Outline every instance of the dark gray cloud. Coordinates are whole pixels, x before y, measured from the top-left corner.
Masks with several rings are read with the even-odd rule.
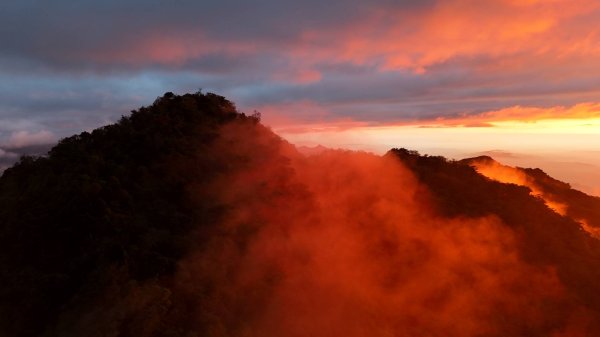
[[[3,44],[2,53],[5,62],[24,65],[29,61],[42,64],[55,69],[84,71],[91,69],[98,71],[108,71],[112,69],[130,70],[152,65],[151,61],[144,62],[144,55],[140,55],[140,63],[128,62],[125,68],[118,58],[107,57],[123,52],[142,43],[145,37],[152,36],[185,40],[189,44],[205,44],[204,37],[226,43],[238,43],[247,41],[274,49],[284,48],[301,38],[301,33],[308,27],[319,30],[326,30],[358,20],[374,8],[385,6],[414,11],[432,5],[434,1],[380,1],[367,3],[360,1],[282,1],[270,0],[248,1],[232,0],[218,1],[166,0],[143,1],[139,0],[117,1],[85,1],[57,0],[50,4],[42,1],[11,1],[4,3],[0,15],[0,40]],[[93,59],[94,54],[103,54],[109,52],[105,59]]]
[[[576,0],[574,5],[563,3],[518,5],[507,2],[403,1],[329,1],[223,0],[219,1],[163,0],[54,1],[13,0],[0,3],[0,144],[5,144],[14,132],[50,132],[57,138],[112,122],[130,110],[149,103],[164,92],[214,91],[233,99],[243,111],[306,102],[329,112],[325,119],[348,118],[362,121],[385,122],[475,113],[517,105],[548,107],[597,100],[600,89],[600,69],[595,22],[600,17],[597,6],[587,0]],[[303,118],[310,119],[314,114],[307,110]]]
[[[15,147],[16,146],[11,146],[4,148],[0,147],[0,175],[8,168],[15,164],[22,156],[42,156],[47,154],[50,149],[55,143],[49,143],[37,144]]]

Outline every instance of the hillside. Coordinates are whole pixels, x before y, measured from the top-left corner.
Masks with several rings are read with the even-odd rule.
[[[502,182],[520,185],[529,188],[532,194],[542,199],[546,204],[549,207],[559,214],[570,218],[581,224],[582,228],[588,232],[593,236],[600,239],[600,198],[588,195],[580,191],[574,189],[568,184],[552,178],[539,168],[534,169],[530,168],[510,167],[497,162],[492,158],[484,156],[482,157],[470,158],[462,160],[461,162],[474,167],[480,173],[494,180]]]
[[[399,148],[380,156],[360,152],[320,149],[307,157],[262,125],[258,116],[239,113],[234,104],[219,95],[198,93],[179,96],[168,93],[147,107],[140,108],[115,124],[64,139],[44,157],[24,157],[0,178],[0,336],[475,336],[596,336],[600,329],[600,242],[589,229],[600,226],[600,200],[575,190],[537,169],[515,169],[526,177],[523,183],[487,177],[475,163],[496,163],[490,158],[451,161]],[[552,208],[550,201],[564,205],[563,212]]]

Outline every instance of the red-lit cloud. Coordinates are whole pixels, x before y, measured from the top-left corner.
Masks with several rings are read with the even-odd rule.
[[[214,53],[235,54],[274,53],[292,60],[302,67],[331,63],[375,64],[380,71],[408,69],[421,74],[436,65],[458,58],[475,58],[483,56],[494,60],[485,65],[475,61],[477,71],[522,70],[532,63],[563,64],[581,57],[595,57],[600,53],[598,29],[592,22],[600,5],[595,1],[588,0],[566,1],[493,1],[453,0],[433,2],[412,8],[387,2],[373,3],[369,8],[357,9],[352,18],[332,18],[333,25],[324,20],[305,26],[296,23],[287,33],[286,39],[281,39],[275,32],[243,38],[244,23],[231,26],[229,34],[218,31],[216,26],[199,24],[170,22],[168,17],[163,18],[150,28],[123,32],[114,35],[113,47],[101,44],[63,55],[72,58],[90,58],[101,63],[128,63],[133,65],[158,64],[180,66],[204,55]],[[266,20],[275,31],[283,22]],[[136,33],[135,38],[129,34]]]
[[[368,128],[412,127],[429,128],[463,127],[470,128],[483,128],[499,126],[506,128],[517,125],[528,125],[534,128],[537,124],[552,123],[559,126],[563,123],[583,127],[596,127],[600,118],[600,103],[594,102],[580,103],[570,107],[558,106],[548,108],[516,106],[474,114],[462,114],[444,117],[408,119],[390,123],[374,121],[369,122],[344,118],[336,118],[333,112],[311,102],[299,102],[294,104],[284,105],[264,106],[260,109],[268,114],[268,124],[275,126],[277,130],[283,133],[303,133],[333,131],[344,131],[353,129]],[[290,115],[309,116],[310,123],[302,119],[286,118],[281,115],[286,113]]]
[[[530,63],[534,59],[551,62],[582,55],[599,55],[597,28],[582,32],[580,26],[571,22],[596,10],[600,4],[594,1],[469,1],[459,0],[438,2],[426,11],[408,15],[404,12],[380,8],[369,19],[344,29],[340,34],[345,35],[345,39],[339,40],[342,52],[341,57],[356,62],[367,62],[374,56],[382,56],[384,69],[410,68],[418,72],[425,72],[427,68],[457,57],[474,57],[481,55],[498,59],[503,70],[527,66],[521,56],[528,55]],[[500,61],[498,57],[508,57]]]
[[[416,122],[417,124],[421,123],[425,125],[430,124],[433,126],[464,126],[468,127],[477,126],[494,126],[494,123],[511,121],[510,122],[532,123],[530,122],[554,120],[556,121],[565,120],[579,120],[583,125],[588,120],[600,119],[600,103],[594,102],[587,103],[582,103],[569,107],[560,106],[548,108],[516,106],[478,114],[449,117],[440,117],[433,120],[427,121]]]
[[[528,175],[524,170],[504,165],[492,160],[482,159],[472,160],[470,164],[481,174],[493,180],[505,183],[514,184],[527,187],[531,190],[531,194],[540,198],[544,201],[546,206],[562,216],[568,216],[580,224],[581,228],[587,232],[593,237],[600,239],[600,228],[589,225],[590,219],[578,216],[572,216],[569,211],[570,205],[560,201],[550,192],[546,191],[536,183],[534,178]]]
[[[325,151],[307,159],[299,155],[288,144],[268,134],[231,125],[223,129],[216,146],[217,153],[239,159],[242,169],[220,175],[213,184],[198,186],[192,193],[212,195],[217,205],[231,205],[217,232],[208,243],[181,263],[175,288],[191,301],[199,301],[195,314],[204,329],[234,336],[391,336],[416,335],[439,336],[497,336],[520,335],[535,331],[541,335],[572,336],[586,331],[588,314],[574,299],[552,265],[533,265],[524,259],[521,250],[525,244],[517,229],[510,227],[494,216],[475,218],[448,218],[436,213],[427,188],[394,156],[381,157],[366,153],[346,151]]]

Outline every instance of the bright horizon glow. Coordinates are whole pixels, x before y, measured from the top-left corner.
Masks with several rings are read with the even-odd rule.
[[[540,113],[540,119],[518,119],[510,115],[506,118],[495,112],[484,113],[472,118],[463,118],[436,120],[390,125],[363,125],[346,121],[340,124],[332,123],[298,126],[290,129],[284,126],[274,127],[274,131],[293,144],[310,147],[320,145],[327,147],[366,151],[382,154],[395,147],[402,147],[418,151],[424,154],[442,155],[452,159],[460,159],[480,154],[491,153],[497,160],[510,165],[541,168],[556,178],[572,184],[576,188],[595,195],[600,195],[600,118],[595,111],[573,113],[573,109],[566,109],[564,114]],[[568,163],[574,166],[570,171],[563,168]],[[486,126],[464,126],[477,123]],[[545,111],[556,112],[556,108]]]

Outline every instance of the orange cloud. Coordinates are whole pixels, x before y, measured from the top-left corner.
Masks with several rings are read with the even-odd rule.
[[[231,152],[244,168],[219,177],[213,186],[199,186],[197,193],[213,190],[219,205],[231,205],[218,230],[206,247],[182,262],[177,283],[188,299],[202,298],[197,320],[206,323],[206,331],[220,331],[222,335],[241,336],[391,336],[414,335],[443,336],[501,336],[524,334],[525,327],[551,335],[568,328],[571,312],[578,307],[552,267],[532,265],[525,261],[519,252],[520,238],[514,230],[494,217],[472,218],[445,218],[437,214],[425,198],[414,197],[427,192],[408,168],[395,158],[345,151],[326,151],[307,160],[274,137],[257,132],[249,135],[247,130],[234,125],[225,131],[216,153]],[[277,154],[283,149],[286,158]]]
[[[322,77],[321,73],[315,70],[311,69],[293,69],[290,70],[278,72],[273,75],[273,79],[277,81],[281,81],[290,83],[303,84],[307,84],[314,83],[320,81]]]
[[[542,198],[548,207],[557,213],[564,216],[567,212],[567,205],[554,200],[552,196],[546,193],[537,185],[533,179],[520,169],[504,165],[501,164],[492,160],[479,160],[471,162],[471,165],[481,174],[491,179],[504,183],[514,184],[527,187],[531,190],[532,195]]]
[[[338,118],[327,108],[309,101],[303,101],[289,104],[267,105],[260,108],[269,118],[266,122],[282,133],[299,133],[333,131],[343,131],[355,128],[375,128],[406,127],[431,128],[461,127],[474,128],[483,128],[523,124],[533,126],[538,125],[542,127],[551,126],[567,126],[592,127],[600,123],[600,102],[586,102],[567,107],[563,106],[558,106],[546,108],[538,107],[515,106],[471,115],[464,114],[456,116],[440,117],[430,119],[408,120],[393,122],[361,121],[350,118]],[[295,115],[309,117],[310,122],[304,121],[290,117]]]
[[[430,121],[416,122],[417,124],[447,126],[466,126],[477,125],[494,126],[494,123],[511,121],[516,122],[527,123],[546,120],[578,120],[583,122],[587,120],[591,120],[600,118],[600,103],[596,102],[587,102],[568,107],[560,106],[548,108],[515,106],[473,115],[465,115],[453,117],[440,117]]]
[[[316,56],[321,59],[325,55],[334,59],[361,64],[370,63],[382,59],[381,70],[409,69],[421,74],[429,67],[455,57],[471,57],[482,55],[497,57],[519,55],[527,55],[526,60],[531,61],[536,58],[556,59],[580,55],[600,55],[598,30],[588,22],[584,24],[571,22],[598,9],[600,3],[588,0],[570,1],[490,1],[454,0],[437,2],[433,7],[422,11],[409,13],[391,8],[376,8],[368,16],[357,22],[328,31],[309,31],[304,33],[302,49],[296,51],[303,57],[314,58],[314,46],[321,46],[325,48]],[[308,45],[312,47],[309,51],[304,48]],[[519,67],[524,64],[512,64]]]
[[[568,58],[572,64],[578,56],[589,58],[600,55],[600,29],[589,15],[600,9],[600,3],[594,0],[554,1],[536,1],[496,0],[486,1],[464,0],[448,0],[413,9],[382,4],[375,4],[351,20],[338,20],[338,24],[330,25],[324,22],[295,31],[284,41],[268,36],[256,36],[246,39],[235,37],[218,38],[216,33],[198,27],[176,32],[173,28],[158,27],[128,40],[122,48],[100,48],[85,52],[82,56],[105,62],[122,62],[136,64],[152,63],[178,65],[210,53],[219,52],[235,55],[242,53],[273,53],[289,60],[295,70],[288,77],[300,83],[311,83],[321,79],[316,68],[323,63],[351,63],[363,65],[376,65],[381,72],[402,69],[424,74],[430,67],[454,58],[486,56],[499,60],[483,66],[492,68],[499,62],[503,69],[517,67],[522,68],[533,62],[551,64],[564,63]],[[281,70],[275,69],[272,76],[282,78]]]
[[[530,189],[532,195],[540,198],[545,202],[546,206],[562,216],[570,217],[580,224],[581,228],[592,236],[596,238],[600,239],[600,228],[589,225],[590,220],[580,217],[571,215],[569,211],[570,206],[568,204],[558,201],[553,194],[545,190],[536,183],[534,178],[525,173],[522,169],[509,166],[503,165],[493,160],[484,159],[472,160],[470,165],[474,167],[479,173],[490,179],[505,183],[514,184],[526,187]]]

